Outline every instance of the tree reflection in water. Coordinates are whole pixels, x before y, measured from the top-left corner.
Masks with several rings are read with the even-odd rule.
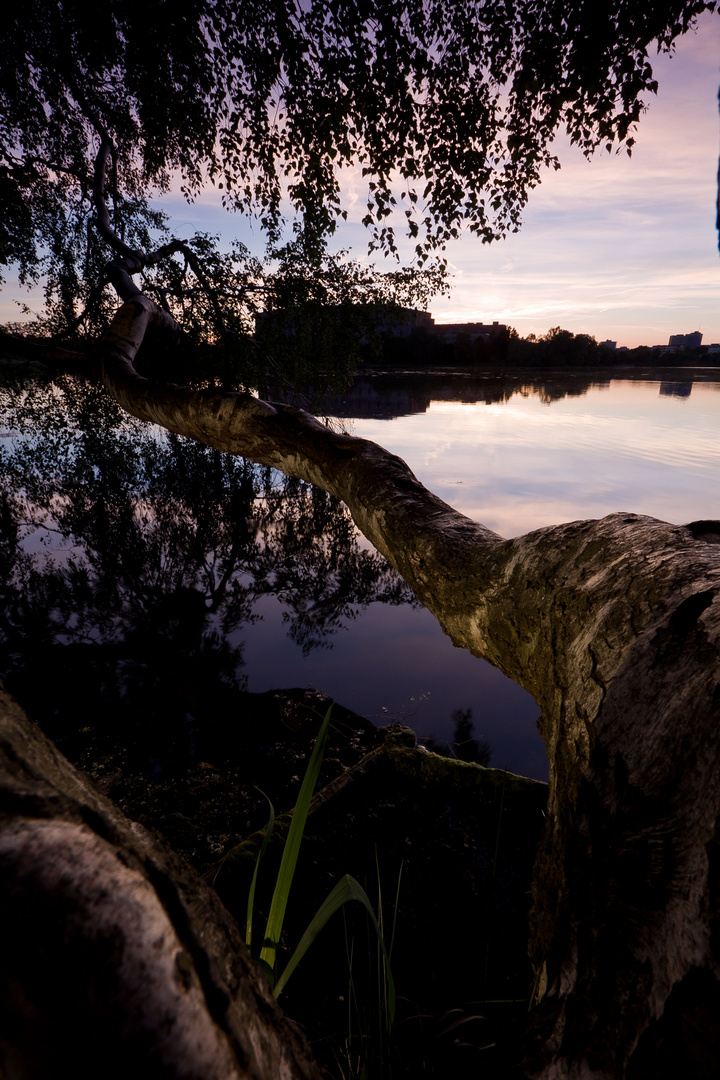
[[[272,593],[283,602],[288,634],[305,653],[328,644],[333,634],[370,602],[412,603],[410,591],[379,554],[359,547],[356,531],[344,506],[324,492],[246,462],[131,421],[97,386],[69,375],[3,389],[0,427],[9,437],[0,444],[0,674],[7,687],[67,753],[86,730],[97,737],[119,731],[161,767],[195,758],[219,724],[241,714],[246,680],[240,631],[251,631],[258,599]]]

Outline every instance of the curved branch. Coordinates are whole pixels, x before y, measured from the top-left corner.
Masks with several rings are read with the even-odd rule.
[[[112,160],[116,188],[116,175],[117,163],[115,146],[109,131],[73,76],[68,73],[67,79],[70,90],[85,117],[96,131],[99,139],[99,147],[96,155],[93,175],[92,200],[96,210],[98,230],[119,258],[107,267],[107,273],[121,299],[127,300],[141,292],[132,280],[132,274],[139,272],[144,266],[144,255],[125,244],[112,227],[105,193],[108,158]],[[70,48],[70,42],[66,40],[66,47]]]
[[[111,224],[105,193],[106,173],[108,160],[113,156],[114,148],[109,136],[104,135],[96,156],[93,187],[93,202],[96,210],[97,224],[100,234],[116,253],[118,257],[106,267],[106,273],[122,300],[126,301],[141,294],[139,289],[132,279],[132,275],[142,270],[146,262],[145,254],[128,246],[117,234]]]
[[[185,242],[175,239],[149,253],[132,248],[123,241],[112,226],[105,193],[108,159],[115,161],[113,142],[103,128],[103,132],[95,163],[93,190],[93,201],[96,211],[98,228],[101,235],[116,253],[118,257],[106,267],[107,279],[111,281],[122,300],[127,301],[142,295],[140,288],[133,282],[133,275],[159,262],[177,252],[181,252],[191,267],[204,293],[208,296],[214,313],[218,330],[224,339],[237,336],[228,328],[223,315],[217,292],[211,285],[196,254]]]
[[[403,461],[371,442],[332,432],[307,413],[286,405],[270,405],[248,394],[214,391],[194,391],[152,382],[134,372],[133,359],[147,326],[167,317],[147,298],[140,296],[122,306],[104,339],[103,356],[105,383],[122,406],[137,417],[225,451],[243,456],[319,486],[347,502],[360,529],[405,577],[439,618],[442,604],[433,602],[434,574],[430,567],[459,547],[469,552],[502,544],[500,537],[455,511],[420,485]],[[413,533],[402,556],[399,552],[405,531]],[[478,571],[485,579],[486,571],[479,566]]]

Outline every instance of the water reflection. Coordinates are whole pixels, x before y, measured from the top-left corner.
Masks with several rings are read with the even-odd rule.
[[[515,397],[534,398],[546,405],[569,398],[580,398],[592,392],[608,390],[621,384],[653,389],[663,396],[689,397],[694,383],[710,390],[720,390],[720,372],[719,368],[668,370],[638,369],[613,369],[612,373],[582,369],[539,375],[534,371],[511,369],[481,372],[467,371],[395,371],[367,370],[357,377],[351,387],[344,394],[324,400],[323,408],[328,415],[345,418],[390,420],[428,412],[432,405],[447,402],[467,404],[506,404]],[[278,396],[282,397],[286,392],[278,388]]]
[[[536,396],[546,404],[570,396],[582,396],[590,390],[609,386],[610,378],[602,373],[572,372],[557,376],[540,377],[519,371],[478,373],[457,371],[419,371],[406,372],[369,371],[356,377],[352,386],[342,395],[324,400],[323,407],[326,414],[340,418],[363,418],[388,420],[427,412],[432,403],[447,402],[471,404],[492,404],[505,403],[518,394],[524,397]]]
[[[546,775],[544,751],[535,731],[536,706],[530,697],[498,672],[449,643],[428,611],[412,605],[405,587],[358,535],[343,508],[324,494],[270,472],[132,422],[94,386],[67,377],[4,390],[0,420],[0,673],[49,732],[117,724],[161,762],[171,733],[177,755],[191,756],[219,716],[236,715],[242,692],[312,685],[377,722],[405,718],[421,735],[453,739],[453,714],[472,712],[474,735],[490,739],[494,764],[539,777]],[[603,373],[437,373],[364,375],[334,410],[350,428],[404,456],[423,482],[451,504],[507,536],[549,524],[626,509],[677,521],[720,517],[719,372],[617,373]]]
[[[0,672],[4,683],[55,738],[88,726],[120,729],[166,763],[169,740],[179,756],[192,756],[200,732],[212,728],[218,716],[238,715],[238,696],[247,686],[243,640],[262,616],[257,606],[270,595],[283,604],[283,636],[301,657],[328,646],[333,636],[369,605],[406,605],[412,599],[405,585],[380,556],[358,545],[356,531],[344,507],[324,492],[129,420],[95,387],[70,377],[2,391],[0,429],[14,435],[0,443]]]
[[[714,368],[692,374],[685,369],[681,378],[658,378],[659,373],[630,371],[600,379],[583,372],[573,377],[541,378],[467,376],[461,401],[433,396],[424,413],[401,417],[389,422],[358,415],[350,426],[357,434],[376,440],[405,459],[422,482],[459,510],[508,537],[548,525],[626,510],[680,522],[718,514],[717,495],[720,473],[720,441],[718,437],[720,372]],[[663,385],[687,385],[691,379],[692,395],[660,393]]]
[[[666,396],[672,396],[682,398],[688,398],[691,394],[693,385],[691,381],[661,381],[659,393]]]

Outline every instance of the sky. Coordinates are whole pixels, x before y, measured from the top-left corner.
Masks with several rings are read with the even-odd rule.
[[[558,140],[555,149],[563,168],[547,172],[540,186],[531,193],[520,232],[490,246],[467,233],[446,249],[453,280],[450,297],[437,297],[429,306],[437,322],[497,320],[514,327],[521,335],[542,334],[555,325],[627,346],[667,344],[670,335],[701,330],[704,344],[720,342],[720,258],[715,224],[720,140],[718,89],[720,82],[720,17],[708,14],[699,21],[697,32],[680,39],[674,56],[653,58],[659,94],[648,96],[648,108],[640,123],[632,156],[601,153],[589,161],[566,140]],[[344,192],[350,220],[338,230],[338,246],[350,246],[356,256],[364,256],[368,235],[359,223],[367,208],[358,170],[347,177]],[[231,230],[235,222],[220,218],[216,197],[206,225]],[[259,237],[244,229],[240,237],[259,248]]]
[[[659,88],[641,121],[632,157],[602,153],[588,161],[565,140],[559,139],[554,149],[562,164],[560,172],[548,172],[530,197],[520,232],[489,246],[467,233],[445,251],[453,278],[449,297],[436,297],[429,305],[436,322],[497,321],[513,326],[522,336],[545,333],[553,326],[616,341],[619,346],[666,344],[670,335],[701,330],[704,344],[720,342],[720,259],[715,224],[720,136],[717,94],[720,81],[720,16],[705,14],[696,32],[680,39],[674,57],[656,57],[653,65]],[[264,245],[258,229],[249,222],[221,210],[219,192],[211,190],[190,207],[179,196],[161,199],[177,235],[188,237],[198,228],[217,233],[228,242],[236,236],[261,255]],[[337,232],[337,247],[350,247],[354,257],[366,258],[367,234],[360,224],[366,201],[359,170],[349,170],[344,179],[344,195],[350,218]],[[0,301],[0,321],[19,318],[13,299],[27,298],[9,282]]]
[[[641,121],[632,157],[603,154],[588,161],[566,141],[556,144],[562,170],[549,175],[531,195],[521,232],[496,245],[482,245],[465,238],[449,252],[456,279],[451,297],[432,304],[437,322],[496,318],[515,327],[521,335],[544,332],[556,325],[631,347],[643,344],[666,344],[670,334],[702,330],[704,343],[720,342],[720,261],[715,224],[720,136],[717,95],[720,78],[720,17],[710,15],[701,20],[698,33],[681,39],[674,57],[658,57],[653,67],[660,86]]]

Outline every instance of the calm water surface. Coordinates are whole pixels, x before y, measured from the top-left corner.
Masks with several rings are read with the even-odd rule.
[[[661,377],[626,374],[497,377],[442,373],[418,376],[395,374],[364,375],[335,409],[349,432],[374,440],[404,458],[422,482],[458,510],[507,537],[561,522],[628,510],[675,522],[720,517],[720,372],[710,369],[695,372],[663,370]],[[304,658],[280,644],[281,657],[271,655],[280,606],[268,600],[263,624],[257,627],[247,650],[251,689],[292,682],[316,684],[358,711],[370,715],[403,718],[421,734],[452,738],[451,712],[471,708],[476,732],[488,738],[494,750],[492,764],[539,778],[547,777],[544,750],[534,727],[538,711],[533,699],[499,672],[452,645],[426,610],[372,605],[332,641],[332,649]]]
[[[574,386],[567,380],[537,388],[522,387],[503,403],[431,400],[425,412],[389,420],[358,419],[353,422],[354,433],[381,442],[407,460],[422,482],[456,508],[503,535],[514,536],[539,527],[626,510],[680,523],[719,513],[720,443],[720,377],[709,371],[702,381],[617,378],[591,385],[585,393],[553,400],[549,395]]]

